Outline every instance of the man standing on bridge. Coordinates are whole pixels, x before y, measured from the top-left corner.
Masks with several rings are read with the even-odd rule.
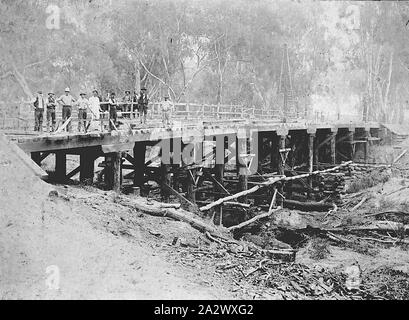
[[[99,120],[100,118],[100,114],[102,111],[100,105],[101,99],[98,94],[98,92],[97,90],[93,90],[92,94],[94,94],[88,99],[89,101],[89,108],[91,112],[92,119],[95,120]]]
[[[136,92],[137,91],[133,91],[132,103],[133,107],[132,108],[133,118],[134,118],[138,117],[139,118],[138,102],[138,96]]]
[[[146,88],[142,88],[141,91],[140,96],[138,100],[138,104],[139,114],[141,118],[141,124],[146,124],[146,118],[149,100],[146,94],[147,89]]]
[[[87,98],[85,93],[81,93],[79,98],[76,104],[78,105],[78,132],[81,132],[82,125],[84,127],[84,131],[86,134],[87,130],[87,110],[89,107],[89,102]]]
[[[62,118],[64,123],[71,117],[72,111],[72,106],[76,101],[70,94],[70,89],[67,87],[65,90],[65,95],[63,95],[56,101],[61,104],[62,104]],[[71,120],[67,125],[67,131],[71,133]]]
[[[34,109],[35,107],[34,114],[35,122],[34,131],[37,131],[42,132],[43,130],[43,120],[44,106],[45,104],[42,92],[43,91],[39,90],[33,104],[34,104]]]
[[[125,113],[123,117],[126,118],[131,118],[131,112],[132,112],[131,108],[132,98],[131,93],[128,89],[127,91],[126,89],[125,94],[122,100],[123,104],[124,103],[122,112],[126,112]]]
[[[115,97],[115,93],[113,91],[110,96],[108,105],[109,109],[109,130],[112,131],[113,129],[116,130],[117,120],[117,109],[118,105],[117,101]]]
[[[56,120],[56,102],[55,97],[53,92],[49,92],[48,95],[46,102],[47,111],[46,112],[46,131],[49,132],[54,132],[55,128]],[[49,131],[50,125],[50,119],[51,121],[51,131]]]
[[[169,101],[169,96],[166,96],[165,95],[164,100],[161,104],[162,108],[162,121],[164,126],[169,126],[171,125],[171,121],[170,118],[173,111],[173,105],[171,101]]]

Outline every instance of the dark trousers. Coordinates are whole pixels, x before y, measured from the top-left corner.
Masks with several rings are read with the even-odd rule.
[[[66,105],[64,105],[62,109],[62,117],[64,124],[66,120],[71,117],[72,111],[72,106]],[[71,121],[66,127],[68,132],[71,132]]]
[[[47,130],[46,128],[47,133],[49,131],[50,121],[51,119],[51,131],[52,133],[55,129],[56,119],[56,115],[55,108],[47,108],[46,117],[47,122],[46,126]]]
[[[78,114],[78,133],[79,131],[80,133],[82,125],[84,128],[84,132],[88,131],[87,130],[87,113],[86,109],[79,109]]]
[[[140,106],[139,109],[139,114],[141,122],[145,124],[146,122],[147,110],[147,106]]]
[[[44,109],[35,109],[34,113],[34,117],[35,121],[34,131],[38,131],[41,132],[43,131],[43,117]]]
[[[110,131],[115,129],[114,124],[113,126],[112,121],[115,125],[116,127],[117,123],[117,112],[116,107],[112,107],[112,105],[109,110],[110,119],[109,126]]]

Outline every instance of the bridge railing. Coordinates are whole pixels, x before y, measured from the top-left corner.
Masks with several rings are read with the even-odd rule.
[[[362,117],[357,114],[350,114],[346,115],[342,114],[333,114],[321,112],[314,112],[308,116],[302,112],[293,111],[292,113],[288,113],[284,116],[281,110],[277,107],[272,107],[267,109],[238,105],[221,104],[217,105],[194,103],[174,103],[174,111],[171,118],[182,125],[196,123],[202,121],[206,122],[230,120],[242,121],[252,119],[271,121],[285,121],[289,122],[301,120],[313,123],[325,122],[348,121],[362,121]],[[7,104],[0,101],[0,129],[7,130],[11,130],[32,131],[34,127],[34,115],[32,103],[23,102],[19,102]],[[148,104],[148,124],[154,126],[161,126],[162,114],[161,102],[153,102]],[[137,116],[137,106],[133,103],[129,103],[119,102],[119,106],[123,109],[123,111],[118,114],[119,118],[128,119],[132,122]],[[73,107],[72,114],[73,125],[77,122],[78,116],[78,108]],[[57,121],[62,119],[62,111],[60,106],[56,107],[56,115]],[[100,118],[107,120],[110,114],[106,111],[100,114]],[[107,111],[108,102],[101,102],[101,108]],[[131,111],[125,110],[124,105],[130,105]],[[44,112],[43,124],[46,125],[46,112]],[[91,120],[91,114],[88,112],[88,120]]]

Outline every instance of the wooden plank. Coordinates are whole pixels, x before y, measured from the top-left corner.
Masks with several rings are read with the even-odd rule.
[[[69,173],[67,174],[66,178],[69,179],[71,178],[80,172],[81,167],[79,166],[77,167]]]
[[[169,185],[165,183],[163,186],[165,188],[172,194],[178,198],[181,202],[183,208],[186,210],[193,212],[198,212],[199,210],[198,206],[190,201],[185,197],[174,189]]]
[[[61,133],[63,129],[64,130],[66,128],[71,121],[72,120],[72,116],[68,118],[61,127],[60,127],[53,133],[56,134]]]
[[[46,158],[47,158],[50,153],[50,152],[47,151],[42,153],[40,158],[40,162],[44,160]]]
[[[227,194],[229,195],[231,194],[217,179],[210,174],[207,174],[208,177],[222,190]]]

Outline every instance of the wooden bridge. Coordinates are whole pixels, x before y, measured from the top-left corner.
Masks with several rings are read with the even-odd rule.
[[[92,183],[99,179],[104,188],[119,191],[126,189],[142,191],[153,185],[148,181],[155,181],[159,186],[163,199],[167,200],[171,194],[192,210],[210,199],[216,199],[229,193],[233,183],[237,191],[247,189],[248,185],[254,185],[265,176],[284,175],[291,175],[333,165],[359,157],[364,162],[368,161],[368,150],[371,146],[384,138],[384,129],[377,123],[370,123],[359,121],[318,122],[304,119],[295,119],[284,122],[277,117],[252,113],[234,106],[222,106],[188,105],[177,105],[172,127],[164,127],[158,120],[160,113],[158,105],[152,105],[149,124],[141,127],[138,119],[134,119],[132,115],[122,114],[119,129],[109,132],[104,128],[86,133],[33,134],[33,132],[7,129],[2,131],[39,165],[49,156],[53,156],[54,170],[49,172],[49,180],[63,183],[77,175],[82,183]],[[78,156],[78,166],[67,172],[67,156]],[[155,145],[158,152],[154,155]]]

